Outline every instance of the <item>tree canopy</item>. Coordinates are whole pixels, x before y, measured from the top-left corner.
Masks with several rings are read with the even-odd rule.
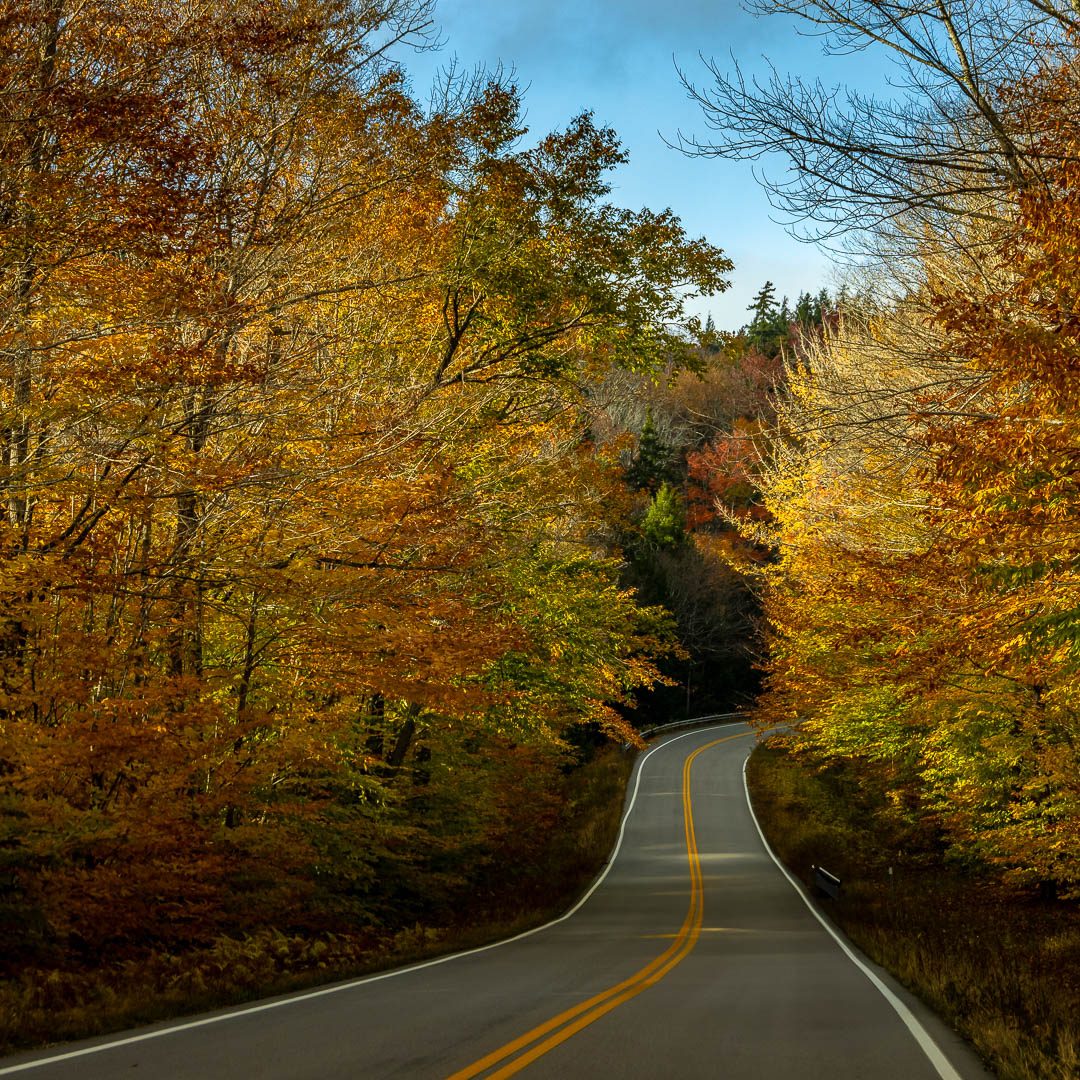
[[[671,212],[631,211],[608,202],[610,170],[626,157],[614,133],[583,113],[561,130],[528,140],[519,93],[507,80],[459,82],[428,110],[414,101],[388,47],[427,34],[431,7],[421,0],[332,0],[129,3],[10,0],[0,16],[0,477],[0,843],[19,918],[54,942],[202,940],[263,921],[321,925],[343,911],[378,919],[388,892],[459,824],[459,844],[496,833],[503,787],[541,760],[549,779],[582,724],[633,738],[619,705],[657,678],[654,658],[672,646],[665,621],[619,585],[619,552],[607,539],[623,488],[617,456],[590,440],[589,393],[609,372],[693,361],[687,297],[722,290],[730,263],[714,245],[688,236]],[[421,794],[441,807],[442,822],[423,816]]]
[[[882,794],[890,813],[934,836],[955,857],[1052,896],[1080,893],[1080,763],[1077,759],[1075,546],[1077,315],[1077,57],[1071,8],[1036,3],[939,5],[930,10],[870,3],[808,6],[808,14],[849,45],[876,35],[909,45],[908,71],[924,71],[903,123],[936,110],[947,132],[930,125],[919,161],[890,143],[888,112],[879,131],[868,112],[858,134],[873,163],[896,151],[898,181],[862,173],[845,194],[804,161],[799,199],[813,191],[824,223],[841,204],[875,196],[903,217],[909,243],[889,289],[877,298],[851,298],[788,358],[771,421],[754,432],[755,482],[765,514],[741,519],[747,535],[773,549],[757,571],[769,626],[770,654],[762,718],[795,724],[797,748],[811,763],[841,763]],[[936,51],[952,27],[960,27],[948,58]],[[808,155],[832,154],[810,139]],[[890,234],[902,224],[894,218],[878,227]],[[961,123],[957,94],[969,91]],[[940,162],[927,176],[918,162]]]

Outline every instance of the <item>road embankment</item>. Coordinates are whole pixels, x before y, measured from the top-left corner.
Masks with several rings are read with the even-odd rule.
[[[79,1039],[304,989],[483,945],[537,926],[568,909],[601,870],[615,843],[634,757],[611,745],[594,753],[585,763],[563,775],[560,788],[550,793],[555,810],[548,825],[476,853],[460,869],[467,886],[450,895],[440,882],[433,882],[430,912],[366,927],[347,919],[318,933],[299,933],[284,927],[261,925],[184,950],[150,947],[122,956],[82,957],[60,954],[41,957],[0,979],[0,1054]]]

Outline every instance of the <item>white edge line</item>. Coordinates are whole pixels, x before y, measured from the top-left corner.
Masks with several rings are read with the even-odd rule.
[[[942,1080],[963,1080],[960,1075],[934,1040],[904,1002],[867,966],[817,909],[801,883],[793,876],[776,855],[766,838],[755,813],[750,798],[746,774],[747,758],[743,764],[743,783],[747,806],[754,824],[765,850],[816,919],[829,934],[855,966],[860,970],[888,1002],[908,1029]]]
[[[570,918],[587,902],[607,877],[621,848],[627,823],[636,802],[644,764],[656,751],[674,742],[709,729],[704,726],[675,736],[651,748],[636,762],[634,787],[623,815],[615,845],[602,871],[581,898],[566,912],[558,918],[508,938],[471,949],[449,954],[412,965],[259,1004],[157,1029],[120,1039],[112,1040],[83,1048],[0,1068],[0,1076],[7,1075],[162,1037],[213,1024],[255,1014],[353,989],[359,986],[406,974],[484,952],[537,934]],[[725,728],[733,724],[717,724]]]

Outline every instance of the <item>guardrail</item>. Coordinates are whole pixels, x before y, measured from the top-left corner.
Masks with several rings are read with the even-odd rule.
[[[814,889],[834,900],[839,899],[841,888],[841,880],[820,866],[813,865],[812,869]]]
[[[732,713],[712,714],[656,726],[640,730],[638,734],[644,739],[657,735],[700,726],[705,726],[717,722],[746,720],[747,716],[743,713],[731,712]],[[622,745],[625,752],[631,748],[631,743],[626,743]]]
[[[640,730],[638,734],[643,738],[647,738],[657,734],[705,725],[721,721],[733,721],[747,718],[744,713],[730,712],[732,713],[712,714],[670,723]]]

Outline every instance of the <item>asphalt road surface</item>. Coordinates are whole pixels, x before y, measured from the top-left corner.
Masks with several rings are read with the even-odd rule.
[[[0,1075],[25,1075],[28,1080],[208,1080],[212,1078],[286,1080],[507,1077],[521,1072],[531,1078],[659,1077],[737,1080],[957,1080],[988,1076],[968,1048],[896,984],[835,940],[767,852],[746,803],[742,768],[753,738],[744,727],[727,725],[668,737],[638,761],[618,850],[605,875],[581,904],[563,919],[506,943],[358,981],[0,1061]]]

